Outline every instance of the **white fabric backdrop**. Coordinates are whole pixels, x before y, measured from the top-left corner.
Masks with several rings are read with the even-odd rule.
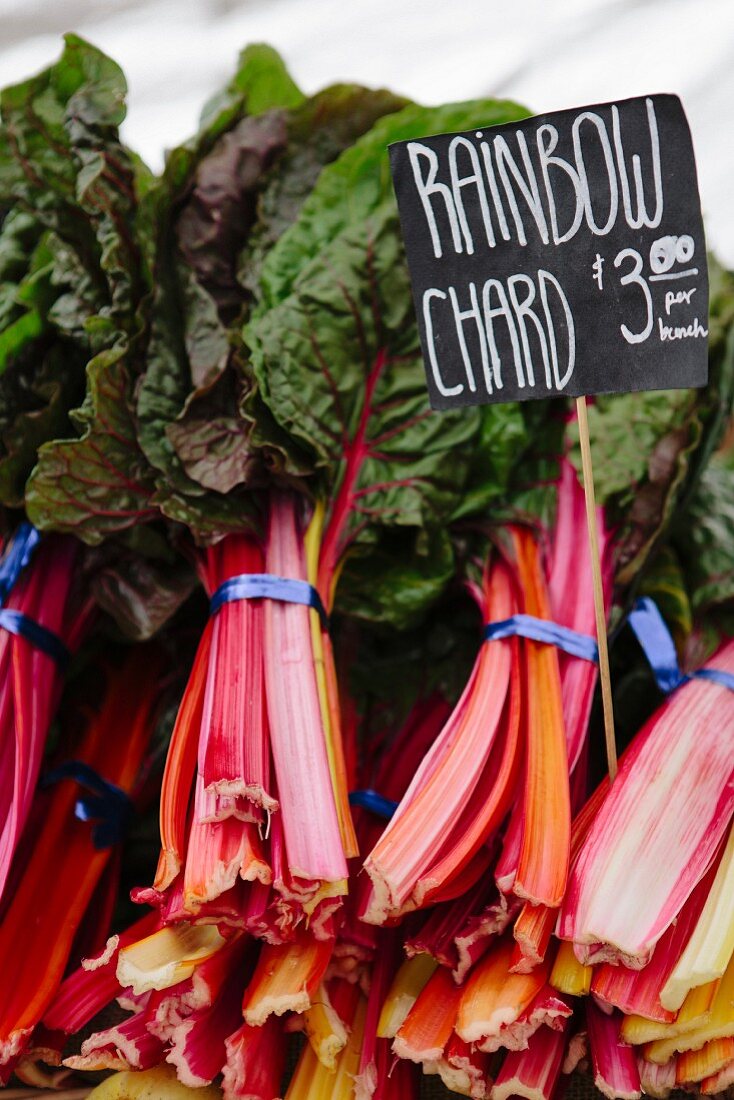
[[[107,51],[124,67],[131,88],[126,138],[154,168],[161,165],[163,150],[191,134],[203,101],[228,77],[240,48],[250,41],[267,41],[280,49],[304,90],[311,91],[334,80],[350,79],[391,88],[428,103],[492,93],[517,99],[539,111],[657,91],[677,92],[683,99],[693,129],[709,243],[730,266],[734,266],[734,0],[56,0],[0,0],[0,86],[19,80],[50,61],[59,51],[59,34],[74,29]]]

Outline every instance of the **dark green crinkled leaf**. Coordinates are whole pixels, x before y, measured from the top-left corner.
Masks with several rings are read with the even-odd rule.
[[[97,605],[113,619],[117,628],[130,640],[145,641],[159,632],[198,586],[194,570],[180,555],[174,554],[161,537],[152,547],[150,535],[140,546],[141,539],[133,539],[130,544],[118,539],[111,539],[88,554],[86,564],[91,580],[91,588]]]
[[[141,321],[138,313],[145,282],[138,237],[136,188],[145,180],[145,170],[120,142],[118,128],[125,114],[125,80],[117,64],[76,36],[68,35],[61,59],[36,77],[0,93],[0,203],[13,202],[13,218],[27,217],[25,233],[38,232],[37,249],[15,297],[38,318],[34,333],[23,347],[13,346],[13,325],[0,334],[0,353],[5,340],[7,377],[24,383],[15,389],[19,404],[6,409],[0,475],[19,504],[19,480],[27,474],[39,444],[43,443],[27,489],[28,508],[37,523],[48,529],[74,531],[91,543],[154,513],[148,501],[151,486],[137,441],[131,406],[133,381],[140,368]],[[83,398],[81,409],[69,409]]]
[[[705,471],[688,506],[676,523],[673,535],[673,542],[681,560],[694,612],[698,615],[704,614],[710,609],[729,603],[734,611],[734,473],[724,460],[716,458]]]
[[[129,155],[119,141],[118,128],[125,115],[125,79],[117,64],[75,35],[66,35],[64,52],[58,62],[30,80],[3,90],[0,96],[0,149],[0,202],[24,209],[53,232],[75,252],[90,281],[90,289],[100,310],[130,328],[139,275],[138,255],[130,216],[134,205],[134,175]]]
[[[411,628],[425,615],[425,610],[434,603],[454,576],[455,564],[451,542],[447,529],[409,531],[399,530],[384,532],[376,548],[365,554],[354,553],[348,556],[337,589],[336,610],[353,618],[366,620],[376,624],[388,624],[400,630]]]
[[[0,377],[0,499],[4,505],[16,508],[23,507],[28,477],[37,460],[38,448],[48,440],[68,434],[73,431],[68,412],[84,398],[84,361],[73,344],[60,341],[45,347],[43,341],[36,341],[29,349],[14,356],[7,369]]]
[[[332,520],[340,486],[346,482],[350,505],[339,538],[344,547],[371,526],[420,526],[451,514],[465,479],[480,419],[477,409],[439,414],[429,408],[408,277],[394,204],[386,203],[370,217],[348,228],[303,269],[289,296],[277,306],[261,311],[245,329],[260,390],[274,417],[311,457]]]
[[[286,114],[287,146],[265,181],[258,201],[257,220],[240,257],[240,283],[251,291],[257,293],[262,267],[269,251],[296,219],[325,166],[330,164],[357,140],[370,131],[380,118],[392,114],[406,106],[407,101],[386,90],[371,90],[357,85],[341,84],[328,87]]]
[[[387,144],[404,137],[525,117],[521,107],[489,101],[429,109],[411,106],[387,116],[322,172],[293,227],[284,233],[263,263],[259,301],[244,332],[261,398],[274,418],[310,460],[315,471],[314,490],[327,505],[325,542],[335,544],[338,558],[356,545],[377,547],[354,570],[371,568],[377,593],[377,570],[387,565],[379,545],[386,529],[446,523],[459,506],[483,423],[487,440],[494,435],[510,451],[522,430],[516,409],[438,413],[430,411],[406,266],[387,160]],[[486,452],[488,470],[474,478],[469,489],[479,507],[506,489],[509,458]],[[376,615],[365,594],[350,593],[349,559],[337,596],[355,614]],[[443,565],[431,573],[430,584],[435,595],[448,571]],[[381,603],[380,615],[390,618],[390,608]]]
[[[384,113],[404,104],[391,94],[347,86],[328,89],[309,100],[296,100],[286,87],[281,103],[261,96],[256,82],[262,79],[262,60],[245,51],[245,69],[238,75],[239,103],[216,115],[213,140],[201,135],[183,173],[181,156],[174,154],[152,203],[157,207],[158,236],[157,289],[147,371],[137,394],[141,439],[150,461],[160,472],[156,499],[168,517],[180,519],[184,511],[197,537],[207,539],[216,531],[215,514],[223,503],[208,494],[229,494],[240,485],[260,485],[268,472],[283,470],[289,441],[281,429],[265,433],[252,424],[252,408],[258,407],[258,421],[272,420],[254,395],[247,420],[238,410],[251,389],[246,365],[232,362],[239,354],[241,321],[249,305],[259,263],[265,251],[294,218],[322,168]],[[303,464],[290,447],[288,470],[302,472]],[[247,522],[247,498],[242,496],[238,507],[242,522]],[[254,80],[252,104],[244,93],[250,79]]]
[[[300,212],[297,228],[284,235],[270,254],[263,268],[261,291],[266,304],[276,304],[288,295],[304,266],[317,256],[322,247],[331,243],[352,223],[363,221],[385,201],[394,202],[387,151],[389,143],[432,134],[500,124],[528,117],[529,112],[515,103],[497,100],[480,100],[435,107],[409,106],[380,120],[369,132],[322,172],[316,186]]]
[[[88,391],[83,405],[71,415],[82,436],[72,440],[58,440],[44,444],[39,453],[38,465],[28,484],[26,502],[28,516],[38,527],[71,533],[91,544],[99,543],[106,536],[157,515],[150,498],[154,487],[148,466],[138,446],[128,402],[130,379],[124,348],[98,354],[87,366]]]

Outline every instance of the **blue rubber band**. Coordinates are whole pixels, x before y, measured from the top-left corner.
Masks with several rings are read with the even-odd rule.
[[[93,822],[92,837],[95,848],[101,850],[114,846],[122,840],[133,811],[132,801],[124,790],[102,777],[89,765],[83,761],[73,760],[65,763],[45,775],[41,781],[41,786],[46,787],[65,779],[72,779],[87,790],[75,803],[75,817],[80,821]]]
[[[674,643],[668,628],[657,606],[651,598],[644,597],[637,600],[628,617],[628,622],[638,640],[652,671],[659,689],[667,695],[692,679],[707,680],[734,691],[734,676],[722,670],[707,668],[703,668],[689,674],[683,674],[680,668]]]
[[[63,671],[68,664],[71,657],[68,649],[57,635],[17,610],[5,608],[0,608],[0,628],[23,638],[53,659]]]
[[[727,688],[734,692],[734,675],[728,673],[723,670],[708,668],[702,668],[691,674],[691,678],[707,680],[718,684]]]
[[[353,791],[349,793],[349,805],[357,806],[367,810],[378,816],[389,820],[395,813],[398,803],[388,799],[371,789]]]
[[[21,573],[29,563],[34,552],[40,540],[40,532],[27,521],[23,521],[12,535],[8,541],[0,563],[0,605],[4,604],[8,596],[17,582]]]
[[[551,621],[524,614],[517,614],[507,619],[488,624],[484,631],[484,638],[488,641],[518,636],[538,642],[555,646],[567,654],[594,663],[598,662],[598,649],[596,640],[592,637],[573,630]]]
[[[64,670],[70,658],[68,649],[57,635],[18,610],[5,608],[4,603],[30,560],[40,540],[40,533],[29,522],[23,521],[8,541],[0,562],[0,628],[23,638],[49,656]]]
[[[317,611],[324,629],[328,630],[329,624],[328,616],[318,592],[312,585],[305,581],[281,577],[270,574],[243,574],[231,578],[221,584],[211,597],[210,606],[211,614],[216,614],[224,604],[245,599],[260,599],[264,598],[307,606]]]

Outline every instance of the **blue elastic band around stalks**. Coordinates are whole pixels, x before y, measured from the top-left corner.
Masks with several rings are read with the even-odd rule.
[[[67,648],[57,635],[17,610],[5,608],[0,608],[0,628],[23,638],[52,658],[62,670],[66,667],[70,659],[70,654]]]
[[[349,801],[350,805],[361,807],[382,818],[389,819],[393,816],[399,803],[388,799],[371,789],[353,791],[349,793]]]
[[[683,674],[679,666],[675,646],[667,626],[658,608],[651,598],[644,597],[637,600],[628,617],[629,624],[636,636],[651,668],[658,686],[663,693],[668,694],[683,684],[693,679],[707,680],[734,691],[734,676],[722,670],[707,668],[703,668],[689,674]]]
[[[484,639],[488,641],[503,639],[516,636],[555,646],[567,654],[594,663],[598,662],[598,649],[596,641],[593,637],[578,632],[554,622],[525,614],[517,614],[507,619],[488,624],[484,631]]]
[[[19,526],[9,540],[4,554],[0,562],[0,605],[4,603],[17,582],[21,573],[29,563],[34,552],[40,540],[40,534],[35,527],[25,520]]]
[[[17,610],[5,608],[3,605],[31,558],[40,540],[40,533],[29,523],[25,520],[19,526],[10,539],[0,562],[0,628],[23,638],[53,659],[62,669],[66,667],[70,658],[68,649],[57,635]]]
[[[232,577],[219,586],[211,598],[210,605],[211,614],[216,614],[224,604],[240,600],[264,598],[307,606],[317,611],[324,629],[328,631],[329,625],[328,616],[317,591],[309,582],[268,574],[243,574]]]
[[[661,613],[652,599],[645,597],[637,601],[628,617],[628,621],[638,640],[661,691],[667,695],[691,679],[707,680],[734,691],[734,675],[718,669],[702,668],[688,675],[681,673],[673,640]],[[518,636],[542,643],[554,645],[568,654],[595,663],[599,660],[596,639],[550,621],[523,614],[517,614],[508,619],[489,624],[485,627],[484,636],[487,641]],[[381,817],[389,819],[393,816],[398,804],[385,798],[376,791],[368,789],[349,792],[350,805],[359,806]]]
[[[87,791],[75,802],[75,816],[79,821],[93,822],[92,837],[95,848],[102,850],[113,846],[122,840],[133,809],[131,800],[124,790],[102,777],[89,765],[83,761],[73,760],[61,765],[44,776],[41,781],[41,786],[46,787],[65,779],[72,779]]]

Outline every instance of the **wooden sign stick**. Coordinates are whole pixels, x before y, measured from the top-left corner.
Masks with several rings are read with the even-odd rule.
[[[601,570],[592,461],[587,413],[586,396],[576,397],[576,407],[581,450],[587,524],[591,561],[597,640],[604,720],[606,751],[610,781],[614,780],[617,773],[617,758],[612,695],[607,642],[607,628]]]

